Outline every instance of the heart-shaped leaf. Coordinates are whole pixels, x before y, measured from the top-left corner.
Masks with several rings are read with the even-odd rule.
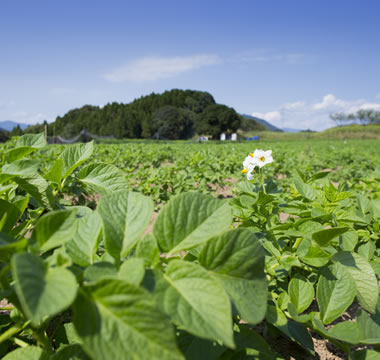
[[[55,315],[69,307],[75,299],[77,291],[77,285],[75,277],[69,270],[62,268],[47,268],[41,259],[34,255],[27,253],[22,253],[14,256],[11,261],[12,271],[15,281],[16,292],[26,316],[30,319],[33,326],[39,326],[44,319]]]
[[[154,227],[154,235],[161,249],[165,252],[174,253],[194,248],[204,243],[213,236],[217,235],[227,229],[232,224],[232,217],[230,208],[227,202],[216,199],[211,196],[199,193],[186,193],[180,195],[169,201],[165,207],[160,212],[156,220]]]

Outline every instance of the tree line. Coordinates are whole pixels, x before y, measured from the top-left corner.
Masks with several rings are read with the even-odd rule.
[[[245,121],[233,108],[216,103],[212,95],[207,92],[188,90],[173,89],[160,94],[153,93],[139,98],[128,104],[113,102],[102,107],[86,105],[78,109],[71,110],[63,116],[58,116],[55,122],[35,125],[27,128],[24,132],[35,133],[43,131],[46,124],[48,136],[55,136],[59,135],[65,138],[71,138],[75,136],[83,129],[99,136],[114,136],[118,138],[150,138],[173,139],[188,139],[196,134],[209,136],[215,139],[223,132],[227,134],[237,131]],[[263,126],[250,120],[250,125],[260,130]]]
[[[352,123],[359,123],[363,125],[370,124],[380,124],[380,112],[373,109],[361,109],[356,112],[350,113],[338,112],[330,114],[330,118],[339,124],[339,123],[343,124]]]

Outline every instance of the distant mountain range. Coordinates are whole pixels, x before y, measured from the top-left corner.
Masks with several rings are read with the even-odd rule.
[[[295,133],[303,131],[301,129],[287,128],[286,128],[281,129],[285,132],[291,132]]]
[[[281,129],[271,124],[267,121],[263,119],[253,116],[245,114],[240,114],[244,117],[248,119],[254,120],[260,124],[269,129],[267,130],[273,131],[294,132],[298,132],[302,131],[301,129],[287,128],[283,128]]]
[[[0,129],[2,129],[8,131],[12,131],[18,124],[22,130],[26,129],[26,128],[31,125],[28,124],[15,122],[13,121],[7,120],[5,121],[0,121]]]
[[[253,116],[245,114],[240,114],[245,118],[253,120],[269,129],[267,130],[274,131],[283,131],[282,129],[278,128],[271,124],[267,121],[263,119]]]

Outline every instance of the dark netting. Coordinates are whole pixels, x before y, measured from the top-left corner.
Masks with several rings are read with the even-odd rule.
[[[78,135],[70,139],[66,139],[60,136],[58,136],[52,141],[53,143],[64,144],[71,144],[79,142],[87,142],[93,140],[97,140],[112,139],[116,137],[114,136],[100,136],[90,133],[84,129],[78,134]]]

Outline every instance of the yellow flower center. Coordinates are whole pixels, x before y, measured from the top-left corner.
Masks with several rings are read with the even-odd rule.
[[[260,161],[264,162],[265,161],[265,157],[263,155],[261,158],[260,156]]]
[[[248,170],[249,169],[245,168],[241,171],[243,174],[248,172]]]
[[[253,158],[254,157],[254,153],[250,153],[249,155]]]

